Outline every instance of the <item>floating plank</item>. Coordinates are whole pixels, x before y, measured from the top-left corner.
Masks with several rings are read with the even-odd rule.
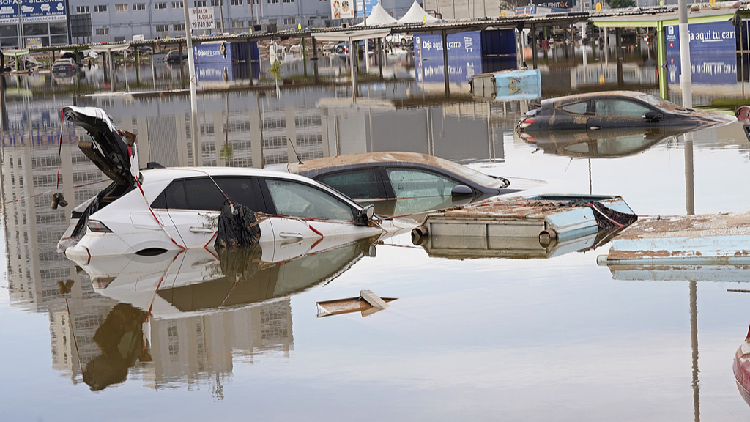
[[[348,298],[316,302],[316,305],[318,310],[317,317],[325,317],[334,315],[345,314],[353,312],[361,312],[363,317],[381,310],[372,306],[365,300],[360,297],[352,297]],[[398,298],[390,297],[381,297],[380,299],[386,303],[396,300]]]
[[[385,301],[381,298],[369,290],[360,290],[360,297],[373,307],[380,309],[385,309],[389,307]]]

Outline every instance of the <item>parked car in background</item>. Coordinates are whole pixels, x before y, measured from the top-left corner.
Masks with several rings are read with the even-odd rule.
[[[450,207],[454,205],[454,198],[462,203],[469,201],[518,191],[508,179],[484,174],[459,164],[443,159],[425,154],[404,152],[379,152],[347,155],[306,161],[301,164],[289,164],[288,170],[325,184],[362,203],[375,203],[377,213],[391,215],[410,213]]]
[[[382,220],[374,216],[372,207],[366,208],[327,186],[301,176],[265,170],[215,167],[153,168],[141,171],[138,166],[136,146],[133,142],[126,142],[103,110],[91,107],[64,107],[64,118],[85,129],[91,137],[90,141],[79,141],[79,147],[114,183],[74,210],[71,223],[59,245],[69,257],[75,258],[133,253],[152,253],[171,250],[202,248],[210,244],[217,233],[219,212],[228,200],[259,213],[260,243],[279,241],[294,243],[311,239],[320,240],[342,236],[353,240],[377,236],[403,228],[407,230],[417,224],[412,221]]]
[[[736,118],[722,113],[684,108],[656,97],[639,92],[619,91],[580,94],[543,100],[540,107],[531,110],[517,123],[517,131],[530,133],[561,130],[594,131],[607,128],[658,127],[666,127],[691,129],[729,123],[736,120]]]
[[[172,50],[168,52],[166,59],[167,63],[172,64],[181,62],[180,61],[180,51],[178,50]],[[185,49],[182,52],[182,61],[184,62],[188,60],[188,53]]]

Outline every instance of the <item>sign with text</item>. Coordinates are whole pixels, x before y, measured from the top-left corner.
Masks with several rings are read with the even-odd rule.
[[[535,5],[539,7],[544,7],[553,9],[558,8],[565,9],[569,9],[573,7],[573,0],[532,0],[531,4]]]
[[[689,39],[690,53],[704,51],[709,52],[714,52],[718,50],[736,51],[735,28],[728,20],[724,22],[702,23],[688,24]],[[676,25],[666,27],[666,41],[668,53],[672,51],[679,52],[681,42],[679,32],[679,27]]]
[[[349,19],[354,18],[354,13],[353,6],[352,2],[357,0],[330,0],[331,8],[331,15],[333,19]]]
[[[53,22],[66,20],[65,6],[63,0],[0,0],[0,24],[19,23],[19,4],[21,9],[21,20],[24,22]]]
[[[214,7],[193,7],[188,9],[189,12],[190,26],[192,30],[196,30],[211,29],[215,28]]]

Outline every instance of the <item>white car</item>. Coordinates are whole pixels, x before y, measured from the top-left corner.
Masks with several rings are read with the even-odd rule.
[[[364,208],[338,191],[307,178],[286,173],[254,169],[207,167],[161,168],[138,170],[136,145],[120,135],[105,112],[97,108],[65,107],[63,111],[66,119],[85,129],[92,138],[91,142],[79,141],[79,147],[114,183],[74,210],[72,224],[58,246],[69,257],[77,261],[97,256],[121,255],[130,253],[157,254],[165,251],[201,248],[212,245],[217,232],[219,211],[228,200],[248,207],[256,213],[261,233],[259,243],[279,242],[296,243],[342,236],[352,240],[412,229],[417,224],[411,220],[383,220],[373,215],[371,207]]]

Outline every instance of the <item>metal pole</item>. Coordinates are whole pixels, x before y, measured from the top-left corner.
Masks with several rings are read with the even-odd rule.
[[[660,95],[662,99],[666,100],[668,95],[667,72],[666,68],[664,66],[666,63],[666,50],[665,29],[663,23],[659,21],[657,28],[657,58]]]
[[[349,54],[351,66],[352,92],[352,97],[353,101],[356,101],[356,74],[354,56],[353,58],[354,50],[352,40],[353,39],[349,38]],[[356,0],[354,3],[356,4]]]
[[[193,165],[197,166],[202,163],[202,158],[200,146],[200,131],[198,123],[197,106],[197,79],[195,75],[195,64],[194,55],[191,32],[192,31],[188,11],[188,0],[183,0],[183,5],[188,53],[190,93],[191,109],[191,133],[193,153]],[[180,63],[182,63],[181,44],[180,45]]]
[[[691,61],[690,57],[689,42],[688,20],[687,13],[687,0],[679,0],[678,9],[679,7],[679,22],[680,44],[680,57],[681,69],[680,82],[682,93],[683,107],[688,108],[692,107]]]
[[[532,43],[532,63],[533,69],[538,69],[537,50],[537,49],[536,26],[537,25],[533,24],[531,25]]]

